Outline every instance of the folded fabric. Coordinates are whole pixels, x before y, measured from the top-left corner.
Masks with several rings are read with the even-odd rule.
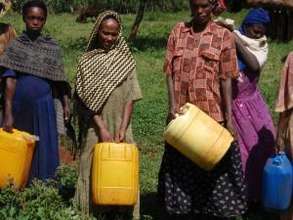
[[[253,39],[241,34],[241,32],[237,30],[234,30],[234,34],[235,32],[243,42],[248,50],[255,56],[261,68],[263,67],[267,59],[268,53],[268,47],[267,38],[268,37],[264,36],[261,38],[257,39]]]

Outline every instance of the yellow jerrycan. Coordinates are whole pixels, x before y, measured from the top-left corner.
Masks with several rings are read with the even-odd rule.
[[[30,171],[31,163],[34,151],[35,145],[35,137],[28,133],[13,129],[12,133],[5,132],[1,127],[0,129],[0,159],[1,163],[0,170],[0,188],[2,188],[8,184],[12,183],[17,188],[21,188],[25,186],[28,180]]]
[[[176,118],[169,123],[164,132],[164,139],[172,146],[203,169],[207,170],[211,170],[221,159],[225,154],[229,148],[233,140],[232,135],[223,127],[217,122],[193,104],[187,103],[181,107],[180,112]]]
[[[120,143],[99,143],[95,145],[92,168],[92,184],[93,202],[97,205],[133,205],[137,202],[139,174],[138,161],[138,152],[137,148],[134,144]]]

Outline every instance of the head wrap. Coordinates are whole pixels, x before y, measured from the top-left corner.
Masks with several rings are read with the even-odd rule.
[[[211,5],[212,10],[212,14],[216,16],[220,15],[221,13],[225,11],[227,7],[226,6],[224,0],[208,0]],[[189,2],[191,6],[192,2],[192,1],[190,0]]]
[[[119,15],[113,11],[105,11],[99,15],[93,28],[87,48],[87,52],[80,59],[77,69],[76,83],[75,86],[76,94],[81,101],[87,108],[93,112],[99,112],[106,101],[112,92],[135,68],[135,62],[129,49],[125,41],[121,35],[121,27],[120,30],[119,37],[112,47],[108,50],[97,48],[98,44],[98,34],[100,26],[103,20],[108,17],[114,17],[121,26],[121,20]]]
[[[254,9],[250,9],[250,10],[244,19],[239,29],[238,35],[242,37],[243,38],[247,38],[247,40],[252,41],[257,41],[255,42],[257,45],[261,45],[263,46],[259,48],[259,52],[264,55],[262,57],[264,58],[263,61],[259,62],[261,68],[264,64],[267,58],[268,49],[267,42],[266,43],[267,39],[264,35],[264,37],[260,39],[249,39],[244,35],[246,35],[245,31],[245,27],[255,24],[261,24],[265,26],[270,22],[270,17],[268,11],[267,11],[262,8],[252,8]],[[247,66],[241,58],[239,56],[238,61],[239,70],[242,71],[247,68]],[[264,43],[259,43],[261,42],[266,42]],[[249,45],[249,43],[246,44]]]
[[[210,0],[208,1],[212,4],[213,10],[212,9],[213,15],[218,16],[223,12],[226,10],[226,6],[224,0]]]
[[[244,33],[244,27],[247,26],[255,24],[261,24],[265,26],[271,21],[268,11],[267,11],[262,8],[254,8],[250,10],[244,19],[241,25],[240,30],[241,33]]]
[[[11,1],[12,0],[0,0],[0,17],[4,16],[6,12],[10,9],[12,4]]]

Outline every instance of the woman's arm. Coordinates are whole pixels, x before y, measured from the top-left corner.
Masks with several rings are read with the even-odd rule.
[[[125,141],[125,134],[131,119],[132,114],[133,110],[134,103],[133,101],[129,101],[125,104],[123,112],[122,121],[120,126],[119,131],[120,132],[116,133],[115,140],[117,142],[121,142]]]
[[[14,78],[8,77],[7,76],[5,85],[4,102],[4,114],[3,125],[3,129],[8,132],[11,132],[13,128],[13,121],[14,123],[12,111],[13,98],[15,93],[16,83],[16,79]]]
[[[99,132],[99,137],[102,143],[103,142],[113,142],[113,137],[108,130],[106,123],[105,123],[100,115],[97,114],[93,116],[93,119],[95,123],[98,128]]]
[[[277,139],[277,145],[279,145],[280,141],[282,137],[281,136],[281,131],[284,129],[286,129],[290,115],[291,113],[292,115],[292,109],[288,110],[287,110],[283,112],[280,112],[279,117],[277,131],[277,136],[276,141]],[[281,150],[285,150],[284,149],[280,149],[281,148],[279,147],[284,147],[285,146],[277,146],[277,149],[278,147],[280,151]]]
[[[55,98],[57,98],[61,101],[63,109],[63,116],[66,123],[69,119],[70,115],[70,103],[69,105],[71,94],[71,89],[68,83],[63,81],[61,82],[56,82],[52,83],[53,97]]]
[[[232,122],[232,80],[231,78],[227,78],[225,79],[221,79],[220,83],[221,83],[222,92],[223,96],[225,109],[224,108],[225,119],[226,123],[225,124],[226,127],[233,136],[235,137],[236,134],[235,129]]]
[[[63,101],[62,99],[63,103],[62,101],[63,106],[64,118],[65,122],[68,122],[70,114],[69,100],[69,96],[66,94],[63,95]]]
[[[239,37],[238,35],[234,33],[235,40],[236,44],[236,48],[238,53],[243,59],[245,63],[249,68],[251,71],[255,72],[259,72],[260,70],[260,66],[258,62],[256,57],[246,48],[243,42]]]
[[[168,114],[167,123],[168,123],[173,119],[175,118],[176,108],[176,104],[174,90],[173,80],[171,75],[169,73],[166,78],[167,84],[168,94],[169,106],[169,110]]]

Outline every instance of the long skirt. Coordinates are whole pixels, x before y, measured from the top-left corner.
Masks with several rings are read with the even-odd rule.
[[[246,97],[240,96],[233,100],[232,110],[235,127],[238,134],[238,141],[240,149],[242,164],[245,176],[245,180],[248,188],[247,187],[248,198],[250,202],[260,202],[263,169],[267,159],[274,153],[275,134],[275,130],[270,112],[261,95],[259,90],[257,88],[254,93]]]
[[[14,97],[13,106],[14,128],[28,132],[39,137],[39,140],[36,145],[31,168],[30,181],[34,178],[42,179],[43,180],[54,177],[56,169],[59,163],[56,118],[51,88],[49,83],[45,80],[28,74],[23,74],[18,76],[17,80],[15,96]]]
[[[216,166],[212,171],[205,171],[200,168],[190,160],[188,159],[171,146],[166,144],[159,175],[159,182],[158,189],[159,197],[166,210],[170,214],[179,215],[194,214],[198,214],[217,217],[235,217],[244,214],[247,208],[246,192],[241,164],[239,148],[237,144],[233,143],[224,157]]]

